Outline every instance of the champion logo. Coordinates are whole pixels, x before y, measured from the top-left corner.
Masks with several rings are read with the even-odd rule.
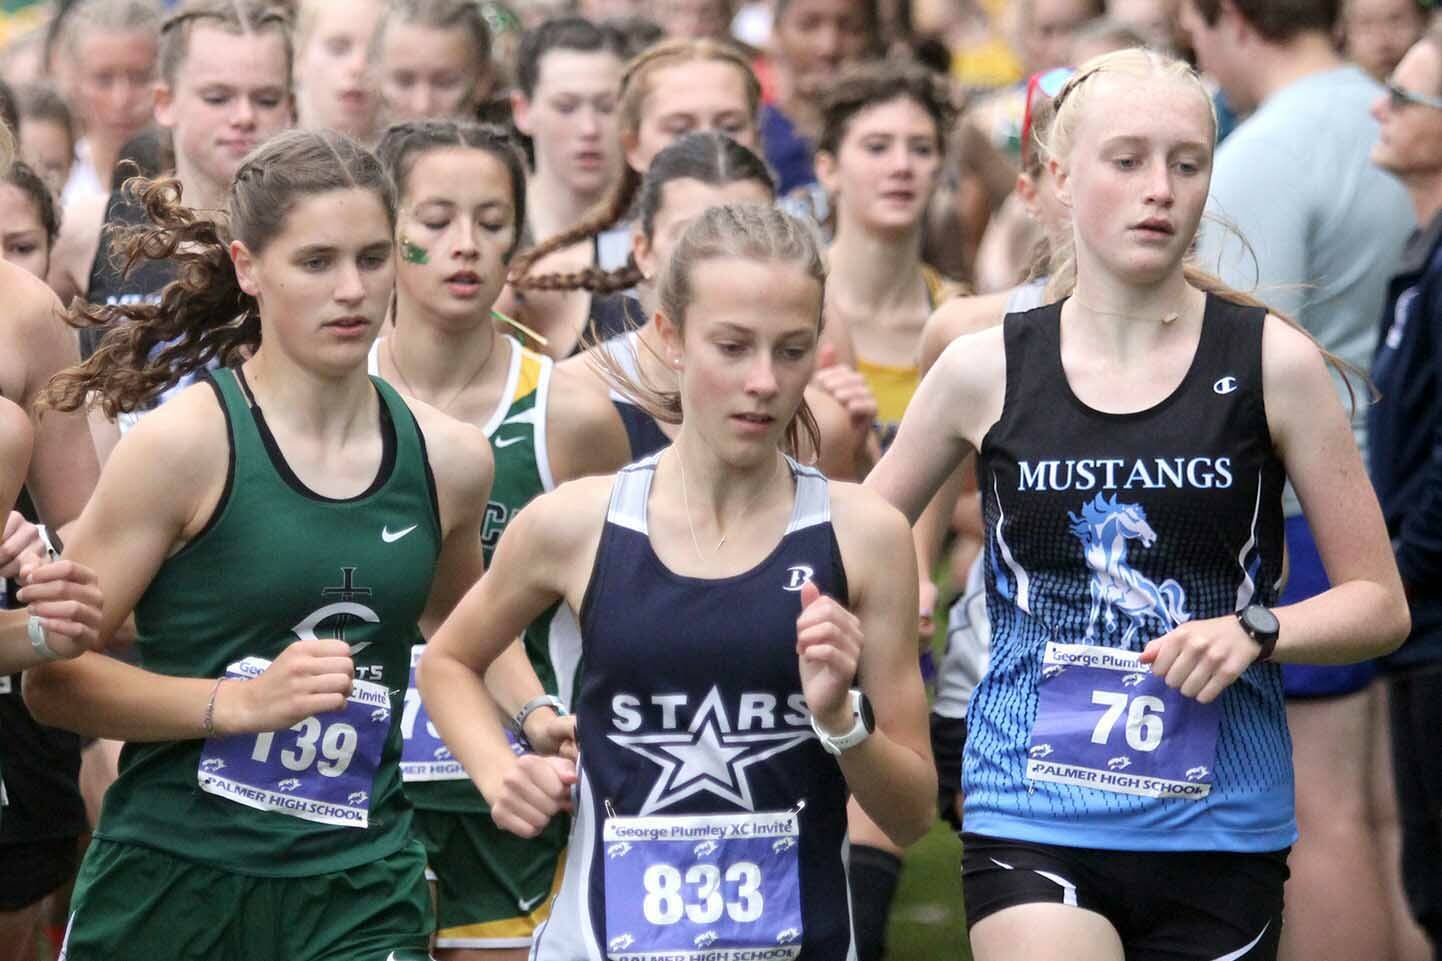
[[[504,448],[520,442],[524,439],[524,435],[515,435],[508,437],[498,437],[494,439],[492,443],[495,448]]]
[[[383,526],[381,534],[381,539],[386,543],[393,543],[399,540],[415,530],[418,525],[414,524],[401,530],[394,532],[389,531],[388,526]]]
[[[799,592],[804,585],[812,579],[814,571],[811,566],[802,564],[789,567],[787,571],[787,581],[783,586],[786,591]]]
[[[1234,376],[1228,375],[1219,379],[1213,384],[1213,391],[1219,395],[1226,395],[1236,391],[1240,385]]]

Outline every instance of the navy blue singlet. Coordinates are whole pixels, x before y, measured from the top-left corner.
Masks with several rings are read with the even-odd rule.
[[[674,574],[657,556],[648,537],[647,503],[659,453],[618,473],[581,614],[584,668],[575,707],[581,755],[577,808],[564,879],[549,920],[537,934],[533,957],[545,961],[738,958],[842,961],[853,958],[845,868],[847,788],[838,764],[816,742],[803,696],[795,645],[800,589],[810,579],[827,595],[846,600],[847,584],[830,518],[828,483],[818,471],[789,462],[796,489],[791,522],[772,554],[748,572],[711,581]]]

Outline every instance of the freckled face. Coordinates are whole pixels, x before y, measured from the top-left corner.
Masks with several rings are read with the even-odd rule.
[[[1155,283],[1178,268],[1200,223],[1208,192],[1212,158],[1213,123],[1209,105],[1199,87],[1181,80],[1137,79],[1103,73],[1086,81],[1097,86],[1087,92],[1071,152],[1056,181],[1059,196],[1071,209],[1079,262],[1089,261],[1134,283]]]

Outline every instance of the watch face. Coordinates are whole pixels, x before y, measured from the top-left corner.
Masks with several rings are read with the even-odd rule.
[[[864,694],[860,697],[859,712],[861,720],[866,731],[869,733],[875,731],[875,726],[874,713],[869,699]]]
[[[1244,610],[1243,617],[1245,626],[1254,634],[1265,636],[1275,636],[1279,630],[1279,623],[1274,613],[1265,607],[1258,605],[1251,605]]]

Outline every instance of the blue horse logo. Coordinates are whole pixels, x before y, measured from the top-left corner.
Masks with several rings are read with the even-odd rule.
[[[1192,618],[1187,610],[1185,592],[1175,580],[1168,578],[1158,585],[1127,563],[1127,541],[1140,540],[1142,548],[1150,548],[1158,539],[1139,504],[1119,504],[1115,498],[1099,494],[1082,506],[1080,515],[1068,512],[1072,532],[1082,543],[1086,562],[1092,573],[1090,584],[1091,607],[1086,637],[1092,640],[1098,633],[1098,622],[1102,620],[1106,634],[1114,633],[1118,627],[1118,611],[1128,619],[1122,639],[1122,646],[1128,646],[1138,631],[1152,621],[1165,633]]]

